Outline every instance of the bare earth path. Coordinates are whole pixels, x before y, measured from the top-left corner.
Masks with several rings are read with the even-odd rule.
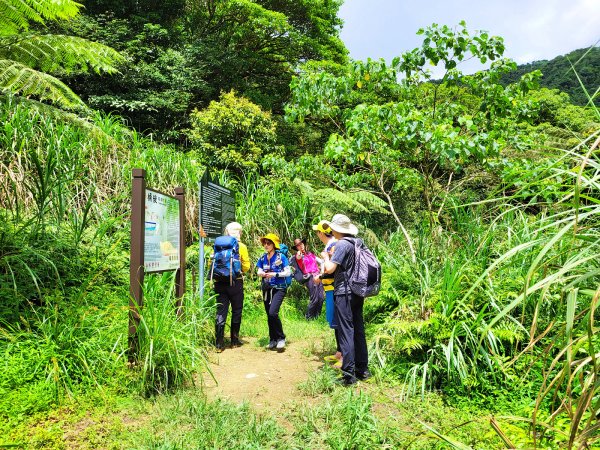
[[[242,347],[231,349],[227,348],[220,354],[214,353],[211,358],[210,368],[213,374],[214,379],[208,374],[204,375],[206,395],[211,399],[222,398],[238,403],[248,401],[255,410],[275,410],[286,407],[292,401],[301,399],[302,395],[297,386],[301,382],[306,381],[310,373],[323,366],[323,362],[316,356],[312,356],[306,350],[306,342],[290,342],[284,352],[271,351],[258,346],[256,338],[244,338],[245,343]]]

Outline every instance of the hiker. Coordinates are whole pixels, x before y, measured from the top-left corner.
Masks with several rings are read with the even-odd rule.
[[[294,257],[294,261],[298,269],[303,275],[306,280],[305,284],[309,294],[309,302],[305,316],[307,320],[315,319],[320,315],[324,299],[324,295],[323,286],[319,283],[315,283],[314,277],[319,275],[320,272],[316,255],[308,250],[306,244],[306,239],[300,238],[295,238],[293,248],[297,251]]]
[[[216,336],[216,345],[217,351],[222,351],[224,347],[224,333],[229,307],[231,304],[231,324],[230,328],[231,348],[242,346],[243,342],[239,338],[239,333],[241,325],[244,296],[242,273],[247,273],[250,268],[250,261],[246,245],[241,242],[242,225],[237,222],[231,222],[225,228],[224,235],[236,238],[239,250],[239,258],[241,265],[241,273],[231,279],[214,278],[214,290],[217,295],[216,302],[217,306],[215,332]]]
[[[324,273],[334,274],[334,294],[335,314],[338,324],[339,341],[343,358],[341,383],[345,385],[351,385],[360,380],[365,380],[371,376],[368,370],[368,354],[363,317],[364,298],[355,294],[349,289],[346,278],[352,271],[354,267],[354,245],[353,240],[358,233],[358,229],[346,215],[336,214],[330,222],[323,222],[330,227],[333,235],[337,240],[334,253],[331,257],[327,252],[322,252],[321,255],[324,261]]]
[[[325,296],[326,318],[330,328],[334,330],[336,345],[336,352],[333,358],[327,357],[341,364],[342,357],[341,348],[339,343],[338,328],[337,321],[335,317],[334,298],[334,276],[330,274],[324,274],[321,268],[320,273],[314,277],[315,283],[322,284]],[[312,229],[317,232],[317,236],[325,246],[323,251],[327,253],[331,259],[337,240],[333,235],[331,229],[322,220],[317,225],[313,225]],[[318,258],[319,262],[324,261],[320,258]]]
[[[280,240],[278,236],[273,233],[269,233],[259,239],[265,251],[256,264],[258,276],[262,278],[261,285],[264,305],[268,320],[269,334],[269,340],[268,349],[275,349],[282,352],[285,348],[286,342],[281,320],[279,316],[279,311],[288,287],[291,282],[291,270],[287,256],[280,252]]]

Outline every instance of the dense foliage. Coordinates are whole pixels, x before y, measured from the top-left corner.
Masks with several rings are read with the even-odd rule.
[[[88,79],[59,72],[92,107],[105,110],[75,116],[2,90],[0,98],[0,409],[0,436],[40,447],[61,446],[51,427],[42,431],[26,428],[72,401],[93,402],[131,395],[155,399],[136,408],[154,408],[148,435],[127,433],[128,445],[166,448],[231,446],[369,448],[450,446],[454,448],[590,448],[599,441],[600,343],[596,316],[600,303],[600,115],[594,106],[575,106],[563,92],[538,87],[540,72],[527,73],[507,85],[501,82],[517,65],[503,58],[504,40],[486,33],[435,25],[419,30],[423,45],[391,61],[348,62],[339,37],[338,1],[175,1],[145,3],[98,0],[87,3],[87,16],[51,25],[120,49],[128,62],[117,77]],[[197,182],[208,166],[219,182],[237,191],[237,212],[253,259],[259,253],[258,236],[276,230],[285,242],[309,233],[310,225],[339,211],[350,215],[383,263],[382,293],[365,304],[373,371],[382,388],[393,386],[394,395],[376,409],[369,395],[334,388],[330,371],[317,371],[300,389],[313,394],[327,394],[331,403],[298,407],[289,414],[291,434],[274,425],[269,416],[253,416],[249,406],[235,407],[184,394],[205,367],[211,339],[214,299],[197,295]],[[187,191],[189,283],[183,316],[174,315],[173,276],[147,276],[137,365],[126,362],[130,177],[132,167],[147,169],[149,186],[167,192],[180,185]],[[0,14],[0,24],[13,22],[12,36],[28,36],[26,19]],[[250,322],[260,312],[255,286],[248,282],[246,312]],[[458,61],[475,57],[485,69],[468,77],[457,71]],[[295,321],[300,290],[292,288],[285,306]],[[441,65],[446,72],[441,80],[432,80],[429,65]],[[380,421],[376,413],[381,406],[397,420]],[[109,447],[99,432],[88,445]],[[430,426],[434,416],[445,424],[442,432]],[[174,143],[166,145],[152,138],[158,135]],[[223,426],[237,430],[225,436]]]
[[[153,3],[95,1],[88,4],[86,14],[67,26],[70,32],[106,44],[120,51],[128,61],[120,75],[109,80],[90,77],[72,79],[70,83],[92,107],[124,116],[137,130],[157,134],[164,138],[185,142],[180,132],[189,124],[189,113],[195,108],[205,107],[222,93],[234,90],[267,110],[281,111],[288,94],[288,85],[299,62],[317,59],[345,62],[347,53],[338,36],[341,23],[337,16],[340,2],[336,0],[270,1],[229,0],[223,1],[179,1]]]

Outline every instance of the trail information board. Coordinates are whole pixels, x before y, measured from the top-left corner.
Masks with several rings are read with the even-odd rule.
[[[235,221],[235,197],[233,191],[218,184],[211,181],[206,173],[202,179],[199,186],[200,198],[199,205],[200,203],[200,224],[209,239],[213,239],[222,235],[225,227],[229,223]]]
[[[180,265],[179,250],[180,242],[180,228],[179,199],[149,189],[145,189],[144,246],[144,268],[146,272],[156,272],[179,269]]]

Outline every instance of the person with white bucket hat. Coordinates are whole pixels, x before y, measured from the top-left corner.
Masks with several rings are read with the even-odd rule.
[[[326,252],[321,253],[324,263],[324,273],[334,274],[334,295],[335,313],[337,321],[339,341],[343,358],[341,383],[345,385],[355,384],[359,380],[365,380],[371,376],[368,370],[368,354],[363,316],[364,297],[360,297],[351,291],[347,282],[347,275],[351,273],[354,268],[354,241],[359,230],[345,214],[335,214],[331,221],[323,221],[324,225],[328,225],[337,241],[332,257]]]

